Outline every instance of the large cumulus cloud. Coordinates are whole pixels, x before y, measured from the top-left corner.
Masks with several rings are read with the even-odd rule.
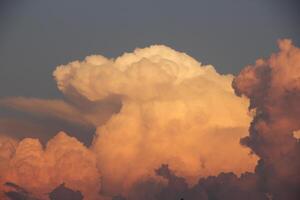
[[[89,56],[82,62],[76,61],[58,67],[54,73],[59,89],[67,96],[79,96],[84,97],[90,101],[97,101],[114,96],[120,100],[122,107],[119,112],[114,114],[106,124],[97,127],[97,131],[92,146],[97,156],[98,164],[105,180],[104,189],[115,192],[122,192],[127,191],[135,181],[154,175],[152,171],[163,163],[167,163],[181,175],[187,178],[189,183],[193,183],[199,176],[214,175],[222,171],[234,171],[238,173],[248,170],[252,170],[256,160],[247,149],[240,146],[238,142],[241,137],[245,136],[251,119],[247,111],[248,99],[236,97],[231,86],[233,75],[219,75],[211,65],[204,66],[186,54],[175,51],[165,46],[158,45],[142,49],[137,49],[132,53],[126,53],[116,59],[108,59],[101,56]]]

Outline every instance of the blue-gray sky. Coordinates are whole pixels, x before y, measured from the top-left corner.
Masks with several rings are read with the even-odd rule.
[[[257,58],[264,57],[277,50],[276,41],[281,38],[291,38],[298,47],[300,43],[300,18],[297,12],[300,8],[296,0],[153,0],[149,1],[141,0],[53,0],[49,1],[43,0],[36,1],[0,0],[0,98],[12,96],[20,96],[53,99],[62,97],[51,74],[57,65],[64,64],[74,60],[82,60],[85,56],[93,54],[100,54],[110,57],[120,56],[124,52],[129,52],[138,47],[143,47],[153,44],[162,44],[167,45],[179,51],[185,52],[205,64],[213,64],[218,72],[237,74],[245,65],[254,63]],[[28,137],[37,137],[46,141],[61,130],[67,131],[86,143],[90,142],[95,130],[90,127],[82,127],[53,119],[45,118],[15,111],[0,107],[0,133],[6,133],[19,138]]]
[[[140,0],[84,0],[70,0],[32,1],[2,0],[0,6],[0,96],[9,96],[59,97],[59,93],[52,78],[52,72],[57,65],[66,63],[73,60],[82,59],[89,54],[100,54],[110,57],[115,57],[126,51],[131,51],[137,47],[144,47],[151,44],[165,44],[177,50],[185,52],[206,64],[213,64],[220,73],[236,73],[243,67],[254,62],[256,58],[267,56],[276,49],[276,40],[280,38],[292,38],[296,44],[300,43],[299,19],[297,13],[299,7],[296,1],[264,0],[155,0],[148,1]]]

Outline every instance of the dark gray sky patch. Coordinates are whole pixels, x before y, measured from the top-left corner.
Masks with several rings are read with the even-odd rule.
[[[33,116],[29,114],[17,112],[9,110],[4,111],[6,112],[0,112],[0,133],[8,135],[19,139],[28,138],[36,138],[40,139],[42,143],[46,144],[47,141],[55,136],[58,132],[63,131],[75,137],[86,145],[90,145],[95,131],[93,127],[82,126],[70,123],[57,119],[47,117],[43,117],[39,116],[40,117]]]
[[[168,45],[178,50],[186,52],[205,63],[212,63],[221,73],[236,73],[245,65],[250,63],[255,59],[261,56],[266,56],[275,49],[275,42],[278,38],[287,37],[292,38],[296,44],[300,42],[298,25],[299,19],[296,13],[298,4],[291,0],[287,1],[233,0],[221,1],[212,0],[196,1],[192,0],[188,1],[173,0],[161,1],[142,1],[138,0],[124,1],[104,1],[54,0],[52,1],[30,1],[21,3],[14,1],[4,1],[5,12],[2,14],[0,38],[0,86],[1,96],[15,96],[56,97],[60,96],[51,75],[56,66],[77,59],[82,60],[86,55],[95,54],[103,54],[110,57],[115,57],[126,51],[130,51],[135,48],[159,43]]]

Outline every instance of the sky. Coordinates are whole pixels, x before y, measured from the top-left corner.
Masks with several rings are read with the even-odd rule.
[[[0,199],[13,200],[17,197],[28,200],[68,199],[68,195],[75,195],[69,199],[102,200],[172,200],[177,199],[196,200],[287,200],[298,200],[300,196],[300,136],[300,37],[300,17],[299,12],[300,4],[295,0],[204,0],[192,1],[168,0],[88,1],[70,0],[32,1],[0,0]]]
[[[154,44],[163,44],[188,54],[205,64],[212,64],[221,73],[232,73],[236,74],[246,65],[250,64],[259,57],[266,57],[276,49],[276,41],[280,38],[292,38],[295,44],[299,44],[299,28],[300,18],[297,12],[299,8],[297,1],[263,0],[228,0],[224,1],[212,0],[191,0],[185,1],[177,0],[151,1],[131,0],[127,1],[109,0],[98,1],[94,0],[81,1],[76,0],[29,1],[3,0],[0,3],[0,86],[1,96],[15,96],[56,97],[60,95],[52,78],[51,74],[57,65],[64,64],[72,60],[81,59],[88,55],[99,54],[109,57],[116,57],[125,52],[129,52],[138,47],[142,48]]]

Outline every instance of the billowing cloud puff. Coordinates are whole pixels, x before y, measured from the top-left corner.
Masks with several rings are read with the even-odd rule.
[[[114,98],[121,102],[122,107],[104,124],[97,126],[97,131],[91,148],[96,153],[98,166],[103,176],[103,191],[110,193],[127,193],[135,182],[155,176],[153,169],[158,168],[162,163],[166,163],[181,176],[185,177],[190,184],[195,182],[199,176],[215,175],[222,171],[233,171],[239,174],[245,171],[252,171],[256,163],[256,157],[249,155],[249,150],[243,147],[239,143],[240,138],[246,136],[251,118],[248,113],[248,100],[243,97],[237,97],[231,86],[233,75],[219,75],[211,65],[203,65],[189,56],[162,45],[157,45],[142,49],[137,49],[132,53],[126,53],[116,59],[108,59],[102,56],[89,56],[83,61],[76,61],[60,66],[55,70],[54,74],[58,87],[66,96],[76,98],[84,98],[91,102],[101,101],[108,98]]]
[[[3,134],[0,134],[0,199],[4,199],[4,186],[1,184],[5,181],[3,175],[6,174],[9,169],[9,163],[11,158],[12,158],[15,153],[18,142],[16,139],[9,137]]]
[[[9,160],[14,154],[15,153],[18,142],[16,139],[9,137],[5,135],[1,135],[0,133],[0,169],[1,169],[0,171],[3,171],[4,163],[8,163],[6,162],[9,161]]]
[[[293,136],[298,139],[300,139],[300,130],[295,131],[293,132]]]
[[[250,147],[253,152],[259,156],[259,160],[254,173],[245,172],[239,177],[233,173],[221,173],[217,176],[210,176],[199,179],[198,183],[190,187],[187,184],[187,179],[179,176],[167,165],[163,165],[156,170],[156,174],[167,180],[167,184],[162,184],[148,180],[140,183],[135,186],[135,190],[130,194],[128,199],[132,199],[136,200],[140,199],[171,200],[176,199],[199,200],[238,200],[242,199],[249,200],[298,200],[300,196],[300,159],[299,120],[300,114],[298,105],[300,101],[299,97],[300,89],[298,82],[300,77],[300,49],[293,46],[290,40],[279,40],[280,51],[269,58],[265,60],[261,59],[257,61],[255,65],[246,67],[233,81],[233,86],[237,95],[244,95],[250,98],[250,110],[255,115],[250,127],[250,135],[241,140],[242,144]]]
[[[297,134],[300,128],[300,109],[299,105],[300,99],[300,49],[294,46],[290,40],[279,40],[279,45],[280,51],[274,54],[268,59],[259,59],[254,66],[249,66],[242,70],[240,74],[234,79],[233,86],[237,94],[249,97],[250,101],[250,108],[256,110],[256,114],[250,128],[250,135],[242,139],[242,143],[248,146],[261,158],[256,170],[261,179],[260,184],[266,193],[272,194],[273,199],[284,199],[295,200],[299,199],[300,173],[300,143],[297,138]]]
[[[300,99],[300,80],[299,76],[300,72],[300,49],[292,45],[292,41],[287,39],[278,41],[280,52],[272,55],[269,59],[265,60],[263,59],[259,59],[254,66],[247,66],[233,82],[233,86],[238,95],[243,94],[250,98],[251,108],[256,108],[266,113],[271,125],[281,133],[294,131],[299,129],[300,111],[300,107],[298,106]]]
[[[210,176],[205,178],[201,178],[196,185],[192,187],[188,187],[186,183],[184,178],[179,177],[170,170],[167,165],[163,165],[158,169],[156,171],[157,175],[164,177],[169,183],[159,191],[158,191],[153,199],[160,200],[186,199],[189,200],[253,200],[267,200],[269,199],[265,193],[261,189],[258,183],[258,179],[257,175],[249,172],[245,173],[238,177],[233,173],[221,173],[217,176]]]
[[[2,170],[0,174],[2,178],[2,184],[6,182],[12,182],[21,186],[32,193],[37,197],[41,199],[46,199],[49,193],[57,186],[63,183],[68,187],[81,191],[87,199],[100,199],[99,195],[100,185],[100,174],[96,166],[96,159],[94,154],[76,139],[61,132],[48,142],[45,148],[40,144],[39,140],[27,138],[20,141],[10,159],[9,164],[9,168],[4,174]]]

